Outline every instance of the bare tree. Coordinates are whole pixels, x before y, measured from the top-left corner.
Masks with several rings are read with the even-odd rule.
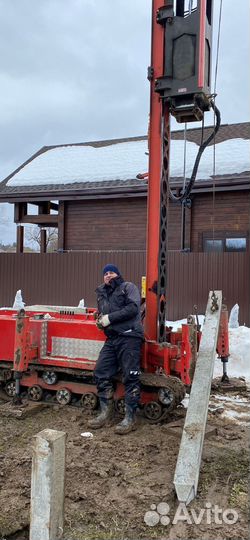
[[[25,238],[30,248],[31,246],[35,251],[40,250],[41,242],[41,228],[38,226],[34,226],[32,227],[26,228],[25,233]],[[58,228],[46,228],[46,251],[51,252],[57,250],[58,240]]]

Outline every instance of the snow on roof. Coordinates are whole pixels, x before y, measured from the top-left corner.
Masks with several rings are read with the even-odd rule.
[[[63,146],[49,149],[45,152],[39,155],[26,165],[7,182],[7,186],[23,186],[57,184],[71,184],[75,182],[91,182],[134,179],[138,173],[145,173],[148,169],[147,140],[140,140],[113,144],[108,146],[96,147],[85,145],[79,146]],[[229,139],[216,145],[216,175],[240,173],[250,170],[249,149],[249,141],[244,139]],[[171,168],[170,173],[171,177],[183,177],[184,141],[180,140],[171,140]],[[213,146],[208,146],[202,157],[198,171],[197,179],[210,179],[213,173]],[[198,149],[195,143],[187,141],[186,152],[187,157],[186,168],[186,176],[190,177]]]

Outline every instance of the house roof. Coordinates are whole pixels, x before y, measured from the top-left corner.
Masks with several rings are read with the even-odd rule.
[[[24,200],[69,199],[73,197],[82,198],[105,195],[112,196],[118,193],[126,196],[138,194],[145,195],[147,188],[147,181],[143,179],[137,179],[137,174],[146,172],[148,167],[147,146],[147,137],[141,136],[131,138],[48,146],[41,149],[0,183],[0,199],[11,202]],[[222,125],[216,137],[216,185],[224,189],[250,189],[250,170],[248,141],[250,137],[250,122],[236,124]],[[182,185],[183,175],[184,130],[178,130],[171,133],[171,183],[177,187]],[[201,160],[194,191],[209,190],[213,187],[213,141],[206,150]],[[187,158],[186,177],[190,176],[202,135],[201,128],[188,129],[186,134],[187,144]],[[203,140],[213,131],[213,126],[204,127]]]

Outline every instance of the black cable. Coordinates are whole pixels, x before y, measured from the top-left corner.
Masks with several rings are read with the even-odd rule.
[[[214,138],[220,127],[221,119],[220,111],[219,110],[213,101],[211,101],[211,107],[213,108],[216,118],[216,124],[213,131],[209,136],[200,146],[194,165],[191,177],[189,182],[186,187],[184,191],[180,196],[175,196],[169,185],[169,193],[171,200],[181,202],[185,201],[189,196],[191,192],[195,182],[198,169],[201,157],[205,149]]]

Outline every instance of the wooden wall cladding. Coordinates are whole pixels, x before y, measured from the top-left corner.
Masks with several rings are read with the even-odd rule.
[[[213,206],[213,200],[212,193],[196,196],[193,203],[192,208],[191,243],[193,252],[202,251],[202,233],[213,231],[213,222],[215,232],[223,231],[235,233],[249,233],[250,223],[250,192],[242,191],[236,192],[226,192],[216,193]]]
[[[65,250],[72,250],[99,249],[104,250],[108,249],[129,250],[133,249],[146,250],[146,231],[147,203],[146,198],[131,198],[73,202],[72,201],[65,203]],[[174,250],[180,249],[181,245],[181,207],[178,203],[173,205],[169,204],[169,210],[168,227],[169,249]]]
[[[87,201],[67,202],[65,210],[65,250],[80,250],[91,249],[106,250],[113,249],[117,250],[146,249],[146,198],[125,198],[123,199],[111,199]]]

